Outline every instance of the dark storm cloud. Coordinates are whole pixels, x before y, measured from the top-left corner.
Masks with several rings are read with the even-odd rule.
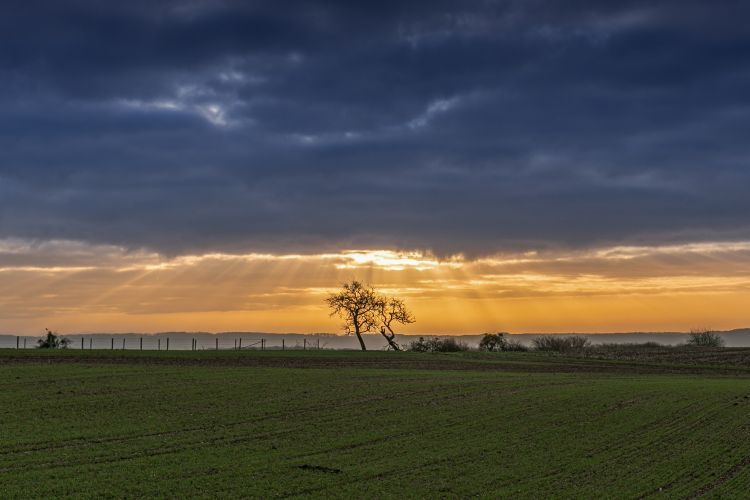
[[[595,2],[591,1],[339,2],[90,2],[4,2],[0,12],[0,238],[69,239],[153,249],[168,253],[209,250],[313,251],[344,246],[399,246],[431,249],[439,253],[488,253],[509,248],[750,238],[749,157],[750,101],[750,37],[743,23],[750,11],[742,2]]]

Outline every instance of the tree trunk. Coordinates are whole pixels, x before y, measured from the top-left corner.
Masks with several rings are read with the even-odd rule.
[[[355,326],[355,333],[360,344],[361,348],[362,351],[366,351],[367,349],[359,330],[359,327]]]
[[[381,328],[381,333],[387,341],[390,347],[395,351],[400,351],[401,347],[395,341],[395,333],[388,327],[390,333],[386,333],[385,328]]]

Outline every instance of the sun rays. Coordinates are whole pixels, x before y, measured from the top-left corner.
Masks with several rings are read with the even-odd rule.
[[[463,256],[440,258],[427,252],[386,249],[349,249],[334,253],[309,254],[217,253],[168,257],[150,252],[84,245],[73,241],[35,244],[13,241],[0,242],[0,285],[5,292],[0,303],[3,330],[36,331],[42,322],[77,330],[91,329],[152,331],[164,329],[198,330],[336,331],[339,325],[327,316],[321,299],[343,282],[355,278],[374,283],[382,290],[406,298],[420,321],[406,330],[414,332],[458,333],[497,330],[528,331],[596,331],[687,328],[704,323],[727,328],[746,324],[744,309],[750,297],[750,242],[721,242],[653,247],[616,247],[569,251],[530,251],[471,259]]]

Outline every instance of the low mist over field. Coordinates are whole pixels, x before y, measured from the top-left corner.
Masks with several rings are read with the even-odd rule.
[[[64,336],[72,340],[70,349],[80,349],[84,338],[84,349],[122,349],[124,340],[126,349],[140,349],[142,338],[144,349],[166,349],[168,337],[170,349],[185,350],[192,349],[192,339],[197,340],[197,349],[202,350],[216,349],[218,339],[218,349],[225,350],[241,347],[245,349],[279,349],[284,348],[289,350],[342,349],[360,349],[356,337],[326,333],[310,334],[280,334],[256,332],[222,332],[218,333],[196,332],[165,332],[153,334],[133,333],[98,333],[78,334],[74,333]],[[687,332],[639,332],[634,333],[578,334],[574,333],[544,334],[523,333],[519,334],[507,334],[509,338],[518,340],[526,345],[530,345],[532,340],[542,335],[567,336],[581,336],[589,339],[592,345],[613,343],[624,344],[654,342],[667,346],[683,345],[690,337]],[[727,347],[750,347],[750,329],[741,329],[731,331],[717,332],[724,341]],[[365,340],[370,350],[384,350],[389,346],[380,334],[363,334]],[[483,335],[458,335],[453,337],[475,349]],[[431,337],[439,335],[421,334],[423,335],[397,335],[398,342],[405,346],[421,337]],[[12,335],[0,335],[0,347],[16,347],[17,337]],[[34,347],[37,337],[30,336],[21,338],[26,338],[28,347]],[[261,346],[261,340],[265,341]]]

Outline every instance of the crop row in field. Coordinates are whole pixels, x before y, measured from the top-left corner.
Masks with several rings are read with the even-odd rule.
[[[750,380],[738,377],[711,378],[703,376],[606,373],[516,373],[511,371],[343,368],[310,369],[265,367],[60,363],[34,363],[0,365],[0,423],[0,482],[4,496],[253,496],[276,497],[306,494],[324,496],[446,496],[569,497],[666,495],[680,497],[700,493],[739,495],[750,487]]]

